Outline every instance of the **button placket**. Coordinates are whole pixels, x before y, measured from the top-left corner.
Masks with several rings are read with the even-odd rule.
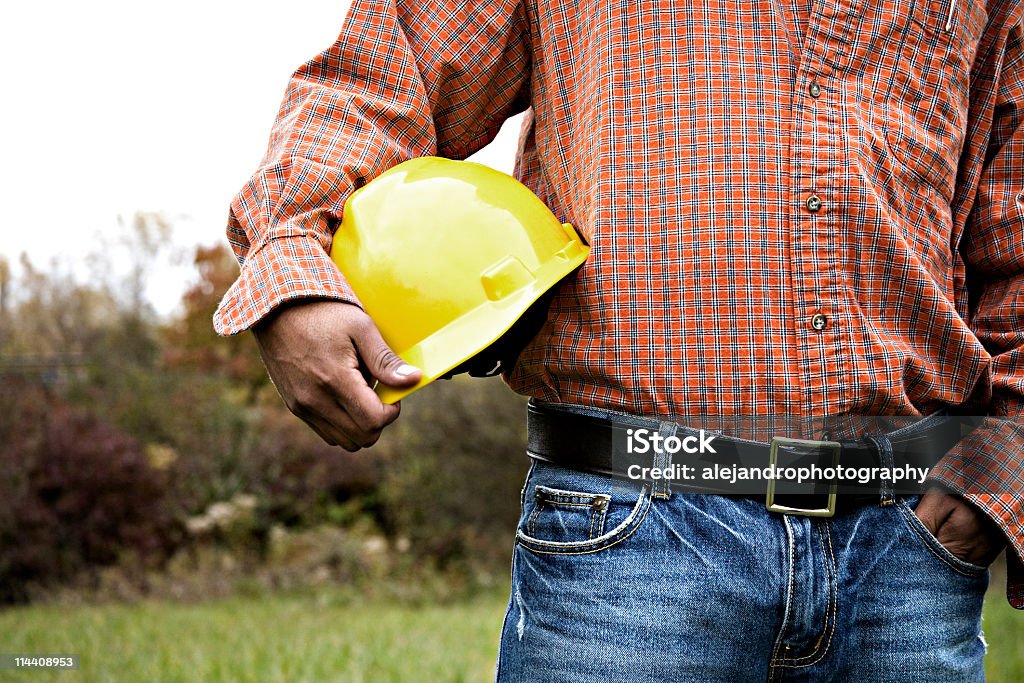
[[[833,221],[842,220],[842,209],[830,204],[826,212],[825,201],[838,201],[845,195],[836,189],[836,177],[842,166],[839,150],[835,142],[841,139],[838,130],[841,113],[826,87],[841,87],[841,80],[834,77],[839,65],[837,61],[827,59],[827,54],[812,49],[805,50],[803,67],[798,75],[794,106],[793,183],[794,196],[791,201],[795,214],[793,239],[795,324],[800,330],[800,354],[807,371],[802,387],[802,404],[810,410],[838,400],[836,386],[830,386],[825,378],[834,370],[831,351],[840,341],[836,336],[842,332],[821,309],[825,305],[830,314],[842,315],[844,304],[833,259],[827,257],[836,249],[836,236],[831,229]],[[811,40],[804,48],[816,44],[822,48],[821,41]],[[831,31],[836,25],[827,23],[822,26]]]

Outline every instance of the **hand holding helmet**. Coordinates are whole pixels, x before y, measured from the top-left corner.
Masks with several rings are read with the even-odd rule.
[[[399,413],[397,401],[434,380],[456,373],[490,374],[513,363],[519,348],[539,327],[544,311],[536,306],[560,280],[582,264],[589,251],[570,225],[561,223],[534,193],[510,176],[476,163],[426,157],[401,163],[353,193],[346,202],[342,222],[335,233],[331,257],[364,307],[324,299],[288,305],[255,328],[257,340],[269,373],[290,410],[305,421],[326,441],[354,451],[372,444]]]
[[[397,165],[353,193],[345,203],[342,221],[334,236],[331,257],[390,347],[404,360],[423,371],[418,383],[397,387],[384,382],[375,388],[384,403],[393,403],[433,381],[461,371],[487,375],[493,369],[507,370],[521,347],[539,328],[545,313],[532,307],[586,260],[589,250],[571,225],[561,222],[530,189],[506,174],[478,163],[423,156]]]
[[[399,416],[399,405],[383,404],[371,387],[378,381],[396,387],[415,385],[420,379],[421,371],[406,364],[384,342],[372,320],[356,306],[338,301],[305,300],[280,309],[254,329],[259,348],[270,376],[289,409],[308,424],[327,443],[355,451],[375,443],[384,428]]]

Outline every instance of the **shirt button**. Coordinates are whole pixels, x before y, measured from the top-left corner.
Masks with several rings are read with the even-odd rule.
[[[819,196],[815,194],[811,194],[805,201],[805,205],[808,211],[815,213],[819,211],[822,206],[822,202]]]
[[[824,314],[818,313],[811,317],[811,325],[813,329],[817,331],[821,331],[825,329],[828,323],[827,317]]]
[[[816,82],[811,82],[808,88],[809,93],[813,98],[817,99],[822,94],[822,89],[820,85]]]

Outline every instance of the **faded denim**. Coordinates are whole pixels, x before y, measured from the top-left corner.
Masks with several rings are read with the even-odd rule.
[[[771,513],[753,499],[671,492],[668,499],[652,497],[650,487],[534,462],[526,482],[513,562],[512,593],[504,621],[496,679],[501,682],[534,683],[673,681],[944,681],[984,681],[981,606],[988,579],[988,569],[960,560],[940,545],[912,512],[917,496],[878,501],[825,519]]]

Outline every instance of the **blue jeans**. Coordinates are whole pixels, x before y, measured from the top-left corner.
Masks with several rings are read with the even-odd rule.
[[[829,519],[775,514],[753,499],[671,492],[667,499],[652,497],[650,487],[534,462],[526,482],[513,562],[512,593],[504,621],[496,677],[500,682],[537,683],[668,681],[984,681],[981,607],[988,580],[988,569],[962,561],[940,545],[913,512],[917,496],[890,499],[844,511]]]

